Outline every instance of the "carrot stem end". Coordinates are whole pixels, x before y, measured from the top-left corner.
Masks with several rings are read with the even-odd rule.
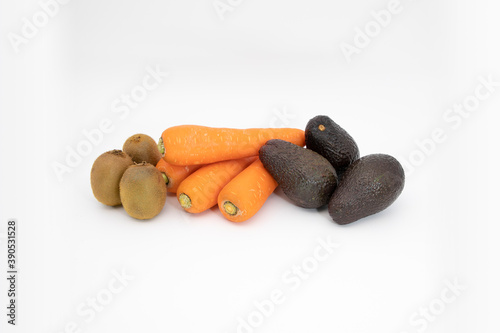
[[[164,180],[166,185],[170,184],[169,183],[169,179],[165,173],[162,173],[162,176]]]
[[[223,205],[223,208],[226,213],[231,216],[233,216],[237,215],[239,210],[237,206],[236,206],[232,203],[230,201],[226,201]]]
[[[192,205],[190,197],[184,193],[181,193],[179,196],[179,202],[184,209],[189,209]]]
[[[165,148],[164,143],[162,137],[160,137],[158,141],[158,142],[157,146],[159,151],[162,156],[162,158],[165,154]]]

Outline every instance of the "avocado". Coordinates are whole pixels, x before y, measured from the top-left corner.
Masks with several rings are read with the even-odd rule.
[[[332,164],[340,178],[350,164],[359,158],[359,150],[357,145],[353,138],[341,127],[330,118],[324,115],[318,115],[310,120],[306,125],[305,134],[306,147],[318,153],[324,157]]]
[[[327,204],[337,184],[337,175],[333,166],[323,157],[319,154],[313,151],[279,139],[273,139],[268,141],[260,148],[259,155],[261,161],[266,169],[282,188],[284,193],[292,202],[298,206],[306,208],[317,208]]]
[[[379,212],[387,208],[396,200],[403,190],[405,179],[404,171],[400,163],[393,156],[382,154],[371,154],[363,157],[351,164],[345,172],[343,177],[332,196],[328,205],[329,214],[335,222],[342,225],[353,222],[365,217]]]

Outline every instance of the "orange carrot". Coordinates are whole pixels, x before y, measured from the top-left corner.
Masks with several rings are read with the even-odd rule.
[[[204,166],[185,179],[179,186],[177,190],[177,197],[179,202],[184,209],[191,213],[200,213],[216,205],[219,192],[229,181],[254,161],[258,157],[254,157],[218,162]]]
[[[271,139],[280,139],[291,142],[300,146],[305,146],[305,138],[304,131],[300,129],[288,128],[261,128],[243,129],[217,128],[193,125],[182,125],[168,128],[163,133],[159,143],[160,150],[165,154],[164,159],[169,163],[175,165],[186,165],[207,164],[227,160],[236,159],[253,156],[257,156],[261,146]]]
[[[242,222],[248,219],[257,213],[269,196],[271,195],[278,185],[277,183],[264,167],[259,158],[239,174],[224,187],[219,194],[218,199],[218,206],[224,217],[233,222]]]
[[[176,193],[177,189],[181,182],[191,174],[203,166],[201,165],[194,165],[182,166],[172,165],[168,163],[162,158],[157,164],[156,167],[162,174],[165,181],[167,187],[167,191],[171,193]]]

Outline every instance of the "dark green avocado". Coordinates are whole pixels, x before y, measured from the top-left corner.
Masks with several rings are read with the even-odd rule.
[[[273,177],[282,188],[286,196],[294,203],[298,206],[306,208],[317,208],[327,204],[337,184],[337,175],[333,166],[323,157],[319,154],[309,149],[303,148],[289,142],[277,139],[271,139],[262,147],[259,152],[260,159],[266,169]]]
[[[318,153],[326,158],[333,166],[340,178],[351,163],[358,159],[360,155],[358,147],[355,141],[346,131],[327,116],[323,115],[318,115],[310,120],[307,124],[305,131],[305,137],[306,147]]]
[[[362,157],[349,166],[329,202],[328,206],[329,214],[336,223],[341,224],[347,224],[358,220],[365,217],[379,212],[387,208],[396,200],[403,190],[405,179],[404,171],[400,163],[393,156],[382,154],[373,154]]]

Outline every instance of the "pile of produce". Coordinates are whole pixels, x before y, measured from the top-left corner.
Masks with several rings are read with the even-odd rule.
[[[183,210],[194,214],[203,212],[217,205],[225,218],[233,222],[243,222],[255,215],[279,185],[283,192],[295,205],[306,208],[318,208],[327,205],[330,216],[337,224],[347,224],[384,210],[396,200],[403,190],[405,177],[402,166],[394,157],[384,154],[374,154],[361,157],[356,142],[347,132],[327,116],[316,116],[309,121],[305,130],[290,128],[261,128],[243,129],[215,128],[192,125],[175,126],[164,130],[158,144],[150,137],[143,134],[137,134],[127,139],[122,149],[109,151],[98,157],[94,163],[91,172],[91,185],[94,195],[99,202],[111,206],[122,205],[129,215],[140,220],[153,218],[160,213],[167,199],[167,192],[174,193]]]

